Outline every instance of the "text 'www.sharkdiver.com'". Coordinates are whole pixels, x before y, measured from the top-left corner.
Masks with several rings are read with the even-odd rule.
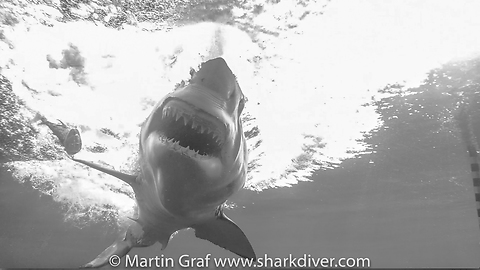
[[[301,256],[295,256],[291,255],[283,258],[265,256],[259,257],[255,260],[242,258],[216,258],[208,254],[204,257],[195,257],[187,255],[182,255],[175,259],[163,255],[152,257],[142,257],[138,255],[129,255],[127,254],[123,260],[117,255],[110,256],[109,264],[114,267],[119,266],[123,268],[171,268],[175,267],[188,268],[209,268],[213,267],[218,268],[226,267],[271,268],[362,268],[368,268],[372,266],[369,258],[351,258],[315,257],[309,254],[305,254]]]

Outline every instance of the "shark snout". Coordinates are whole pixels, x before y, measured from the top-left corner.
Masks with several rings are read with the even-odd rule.
[[[223,97],[225,96],[227,91],[223,91],[226,93],[215,91],[202,85],[196,84],[191,84],[180,90],[178,90],[172,94],[172,98],[180,100],[188,104],[195,110],[206,113],[216,118],[220,121],[225,121],[224,117],[228,114],[228,104],[227,99]],[[165,103],[169,102],[167,99]]]
[[[196,72],[190,82],[190,84],[199,85],[211,90],[213,92],[220,98],[224,100],[228,100],[236,90],[236,84],[237,84],[235,75],[232,72],[223,58],[216,58],[205,63],[198,72]]]

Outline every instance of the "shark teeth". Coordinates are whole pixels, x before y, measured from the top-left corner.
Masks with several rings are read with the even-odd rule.
[[[162,135],[161,137],[160,135],[160,141],[165,144],[170,146],[171,148],[172,149],[179,153],[186,155],[190,157],[199,158],[209,158],[206,156],[201,154],[196,150],[192,149],[191,150],[189,146],[185,147],[181,146],[179,142],[172,138],[173,139],[168,139],[168,138]]]
[[[224,138],[222,130],[226,126],[213,116],[209,115],[204,112],[200,112],[188,106],[177,102],[178,106],[167,104],[162,108],[162,123],[160,126],[160,131],[174,150],[182,150],[186,154],[195,156],[198,155],[218,155],[224,143]]]
[[[165,108],[164,108],[162,112],[162,118],[171,117],[173,114],[173,108],[169,107]]]
[[[170,118],[174,118],[176,122],[177,120],[181,118],[183,119],[183,123],[186,127],[188,125],[193,129],[198,129],[200,134],[201,133],[210,133],[213,135],[212,136],[220,138],[220,134],[217,130],[213,130],[209,127],[206,127],[200,123],[197,122],[194,117],[191,116],[174,107],[172,107],[166,106],[162,111],[162,117],[163,119]]]
[[[180,110],[174,107],[172,107],[166,106],[163,110],[162,115],[164,119],[167,118],[172,118],[176,120],[174,121],[179,121],[180,117],[181,119],[182,117],[183,125],[188,126],[202,134],[208,134],[220,144],[224,143],[218,130],[213,130],[209,127],[202,125],[195,120],[195,118],[189,115],[184,113]]]

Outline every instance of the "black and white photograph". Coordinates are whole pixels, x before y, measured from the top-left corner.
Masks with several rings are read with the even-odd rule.
[[[112,269],[187,269],[480,268],[480,1],[470,0],[133,0],[0,0],[0,269],[66,269],[89,268]]]

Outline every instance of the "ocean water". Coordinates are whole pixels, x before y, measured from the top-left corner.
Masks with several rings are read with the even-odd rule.
[[[223,48],[228,62],[248,99],[243,120],[250,150],[250,171],[246,186],[229,200],[234,206],[225,212],[247,235],[259,258],[283,259],[288,258],[368,258],[371,267],[444,267],[467,268],[480,266],[480,232],[466,143],[480,145],[480,70],[477,4],[470,1],[425,1],[420,4],[413,1],[353,1],[346,3],[337,1],[321,16],[307,18],[294,30],[266,43],[268,50],[261,51],[243,32],[228,26],[222,28],[228,38]],[[79,153],[78,158],[105,162],[127,172],[135,155],[139,126],[155,102],[171,90],[173,85],[188,75],[189,67],[198,64],[208,52],[215,24],[192,25],[169,33],[147,33],[130,29],[115,31],[85,23],[73,23],[47,27],[39,25],[5,30],[4,34],[15,46],[0,57],[2,65],[13,59],[2,73],[12,81],[15,93],[31,108],[51,118],[78,125],[86,148],[99,145],[108,149],[105,154]],[[0,267],[70,268],[80,266],[92,260],[120,235],[120,228],[134,205],[129,189],[118,180],[108,177],[67,160],[17,162],[6,164],[0,175]],[[173,258],[176,268],[182,268],[178,261],[181,256],[192,258],[238,258],[233,254],[194,236],[192,229],[177,233],[163,252],[160,245],[132,249],[130,256]],[[47,56],[60,61],[65,50],[79,53],[85,60],[84,71],[48,68]],[[101,134],[100,128],[108,128],[121,136],[118,140]],[[459,117],[469,123],[469,130],[461,130],[458,125]],[[462,131],[472,134],[468,143],[462,139]],[[41,136],[49,136],[48,129],[38,126]],[[459,116],[463,107],[467,116]],[[263,60],[252,64],[255,57]],[[167,39],[173,44],[160,42]]]
[[[385,110],[383,116],[391,119],[366,139],[372,151],[344,161],[336,168],[316,171],[311,177],[312,182],[304,182],[288,187],[268,189],[260,192],[243,189],[230,200],[237,206],[225,212],[245,231],[259,257],[280,258],[310,256],[314,258],[369,258],[371,267],[445,267],[466,268],[479,266],[480,234],[468,157],[455,125],[442,127],[438,118],[428,115],[439,115],[439,98],[422,99],[430,90],[425,86],[416,89],[417,93],[403,98],[397,96],[387,99],[393,110]],[[80,227],[64,220],[65,209],[50,196],[33,189],[28,182],[22,184],[14,180],[7,171],[2,170],[0,186],[0,239],[2,246],[0,260],[2,267],[77,267],[92,259],[113,242],[118,233],[112,223],[99,221]],[[208,242],[195,238],[192,230],[180,232],[173,238],[165,251],[161,251],[160,245],[133,249],[129,254],[147,257],[162,256],[176,260],[183,255],[204,259],[207,253],[216,258],[236,258],[232,254]],[[406,100],[426,108],[413,114],[403,108]],[[473,103],[471,119],[479,119],[478,103]],[[473,134],[480,134],[480,122],[472,120]],[[473,92],[472,101],[478,102],[478,92]],[[445,97],[443,104],[452,97]],[[379,107],[388,107],[386,102]],[[387,115],[395,110],[395,115]]]

